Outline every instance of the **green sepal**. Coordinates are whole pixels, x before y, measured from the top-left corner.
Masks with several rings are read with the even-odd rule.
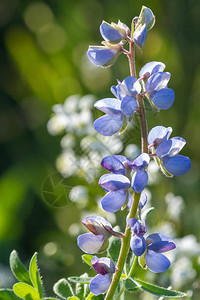
[[[138,290],[139,288],[132,278],[127,278],[125,281],[125,288],[127,291],[131,291],[132,292]]]
[[[19,282],[21,283],[17,283],[13,286],[13,290],[16,295],[21,298],[25,300],[27,299],[30,300],[39,300],[41,299],[39,293],[31,286],[25,283],[23,283]]]
[[[86,254],[82,255],[82,260],[87,264],[92,267],[91,261],[94,256],[92,255],[91,255]]]
[[[142,221],[145,221],[148,216],[155,208],[153,207],[151,207],[147,209],[141,214],[141,217]]]
[[[144,253],[142,254],[144,255],[139,256],[138,259],[139,264],[143,269],[147,269],[146,262],[145,261],[146,249]]]
[[[171,290],[155,285],[149,283],[141,280],[139,279],[134,279],[134,281],[138,287],[154,295],[162,297],[161,296],[168,298],[180,298],[188,296],[184,293],[177,291]]]
[[[111,237],[110,240],[110,244],[108,248],[108,253],[112,261],[116,264],[118,260],[119,255],[121,246],[121,239],[115,237]]]
[[[89,284],[90,282],[93,278],[94,277],[81,278],[83,277],[71,276],[73,277],[68,277],[68,280],[73,283],[74,283]]]
[[[109,237],[106,237],[104,241],[102,246],[98,252],[98,253],[102,253],[106,251],[109,246]]]
[[[13,291],[14,290],[8,289],[0,289],[0,299],[5,300],[19,300],[19,299]]]
[[[69,282],[64,278],[62,279],[61,279],[57,282],[55,283],[53,287],[53,291],[54,291],[56,295],[60,296],[62,299],[66,299],[71,296],[74,296],[74,294],[71,286]]]
[[[39,270],[37,264],[37,253],[35,253],[31,259],[29,267],[29,274],[33,285],[38,292],[40,296],[41,300],[43,297],[43,288],[41,278],[39,272]]]
[[[11,270],[13,274],[19,281],[32,285],[32,283],[29,274],[27,270],[21,261],[16,250],[13,250],[10,255],[10,260],[9,258],[10,266]]]
[[[168,177],[171,178],[173,177],[173,175],[169,173],[163,165],[163,164],[161,161],[160,167],[163,174]]]
[[[124,121],[119,133],[121,134],[125,132],[127,128],[128,124],[127,119],[128,118],[124,117]]]

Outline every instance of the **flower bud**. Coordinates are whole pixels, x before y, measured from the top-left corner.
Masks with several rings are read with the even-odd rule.
[[[110,24],[104,21],[103,21],[101,25],[100,26],[100,30],[101,34],[105,41],[110,41],[108,42],[116,44],[118,43],[126,37],[128,31],[128,27],[119,21],[118,24],[112,23]]]
[[[84,226],[94,234],[97,235],[110,236],[109,229],[112,230],[112,228],[111,224],[102,217],[98,216],[91,216],[86,218],[82,221],[82,222]]]
[[[115,62],[122,50],[122,49],[121,45],[117,45],[113,47],[103,46],[89,46],[89,48],[87,54],[90,61],[95,65],[103,67],[108,67],[112,65]]]
[[[91,263],[96,272],[99,274],[105,275],[106,274],[111,274],[115,272],[115,266],[111,259],[110,259],[106,257],[99,258],[95,256],[94,256],[91,261]]]

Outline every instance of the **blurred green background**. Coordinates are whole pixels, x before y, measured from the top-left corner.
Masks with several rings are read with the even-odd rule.
[[[52,113],[52,105],[63,102],[69,96],[75,94],[83,95],[92,94],[98,99],[111,95],[109,90],[111,85],[116,84],[116,78],[123,80],[129,73],[126,57],[121,55],[115,65],[108,69],[99,69],[90,64],[86,55],[88,45],[99,45],[101,41],[99,26],[103,20],[117,23],[118,19],[129,26],[133,17],[139,14],[142,5],[150,6],[156,17],[156,24],[149,33],[142,53],[136,51],[137,71],[147,62],[155,60],[164,62],[167,66],[166,70],[171,73],[170,88],[174,88],[176,96],[172,109],[158,113],[147,111],[149,129],[156,125],[173,126],[173,136],[182,136],[188,141],[181,154],[190,156],[192,163],[191,171],[186,175],[172,180],[161,176],[159,184],[150,186],[152,194],[152,203],[157,209],[149,224],[155,227],[161,223],[160,219],[168,221],[169,217],[165,214],[166,204],[163,200],[168,191],[183,197],[185,206],[178,222],[172,223],[178,238],[192,234],[199,240],[200,236],[199,200],[200,188],[199,174],[200,166],[200,19],[200,2],[193,0],[153,1],[115,0],[76,0],[72,1],[60,0],[55,1],[1,0],[0,7],[0,136],[0,287],[6,287],[12,284],[12,279],[8,269],[9,253],[15,248],[25,263],[35,251],[39,251],[39,258],[45,286],[50,296],[53,283],[60,278],[72,275],[79,275],[84,271],[89,271],[87,267],[81,263],[81,253],[76,244],[76,236],[80,230],[74,224],[80,224],[80,215],[86,211],[93,211],[97,209],[95,198],[96,193],[104,195],[96,183],[91,184],[81,176],[68,177],[68,186],[85,185],[89,190],[89,201],[85,207],[81,207],[71,201],[66,207],[57,208],[47,205],[42,196],[42,187],[47,177],[56,172],[55,161],[61,151],[60,140],[62,136],[51,136],[47,130],[47,123]],[[192,280],[196,282],[192,288],[198,292],[199,257],[197,253],[193,261],[193,266],[196,272]],[[132,143],[139,143],[139,130],[136,125],[131,133]],[[116,220],[123,220],[119,212]],[[188,290],[192,285],[188,280]],[[97,112],[93,112],[96,119]]]

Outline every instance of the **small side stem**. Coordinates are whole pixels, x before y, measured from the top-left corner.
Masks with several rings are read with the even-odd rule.
[[[128,56],[129,60],[129,64],[131,76],[135,77],[136,79],[136,74],[135,59],[135,45],[133,41],[129,41],[129,52]]]
[[[134,259],[133,263],[129,272],[128,276],[126,277],[130,277],[132,274],[134,270],[137,260],[137,256],[135,256]]]
[[[142,148],[142,153],[148,153],[148,140],[147,142],[148,133],[146,117],[145,109],[144,107],[143,96],[139,94],[137,97],[138,110],[137,110],[140,120],[141,130]]]

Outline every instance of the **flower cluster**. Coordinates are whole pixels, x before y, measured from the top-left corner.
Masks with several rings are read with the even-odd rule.
[[[142,98],[145,95],[148,100],[153,108],[158,110],[162,109],[163,110],[169,109],[172,105],[174,101],[175,95],[173,90],[167,87],[171,74],[168,72],[163,72],[166,66],[161,62],[152,61],[143,66],[139,74],[141,78],[137,79],[132,76],[125,78],[122,82],[118,81],[118,86],[111,86],[111,91],[116,98],[108,98],[102,99],[96,102],[94,106],[98,109],[107,114],[101,117],[94,122],[94,127],[97,132],[105,136],[111,136],[116,133],[120,131],[124,123],[124,121],[128,121],[135,112],[137,112],[138,106],[137,101],[137,97],[139,94]]]
[[[178,176],[183,175],[188,172],[191,166],[191,162],[189,158],[185,156],[178,154],[182,149],[186,143],[184,139],[180,137],[176,137],[169,139],[173,128],[169,127],[167,128],[163,126],[156,126],[149,132],[148,139],[149,147],[152,147],[153,151],[157,157],[160,166],[162,171],[167,175],[173,175]],[[170,174],[166,174],[166,170],[168,173]]]
[[[153,27],[155,18],[151,10],[143,6],[139,16],[133,19],[131,30],[124,24],[119,21],[118,24],[103,21],[100,27],[100,31],[103,38],[103,46],[89,46],[88,55],[91,62],[98,66],[110,66],[122,52],[128,56],[132,76],[128,76],[122,81],[117,81],[118,85],[110,87],[114,97],[102,99],[96,102],[94,106],[105,114],[94,122],[94,129],[103,136],[112,136],[117,133],[121,133],[127,129],[127,123],[132,120],[134,114],[139,115],[142,131],[142,153],[132,160],[122,155],[110,155],[103,158],[101,164],[109,173],[102,175],[99,180],[99,185],[105,190],[106,194],[101,200],[102,208],[107,212],[113,213],[128,207],[128,213],[126,219],[126,228],[124,234],[114,231],[110,223],[101,217],[89,217],[83,220],[83,224],[92,232],[83,234],[78,237],[78,246],[85,252],[91,254],[102,252],[107,249],[110,235],[121,239],[122,243],[116,274],[114,263],[108,258],[101,258],[93,257],[91,262],[98,275],[94,277],[90,283],[90,291],[95,295],[99,295],[107,290],[111,282],[111,274],[115,273],[113,282],[118,281],[125,265],[121,265],[123,255],[127,255],[129,247],[138,259],[141,267],[156,273],[165,272],[170,266],[170,260],[162,253],[175,249],[176,245],[172,239],[160,233],[154,233],[144,237],[147,231],[145,219],[152,208],[142,211],[147,201],[147,197],[144,191],[149,179],[148,168],[151,158],[155,159],[164,174],[169,177],[184,175],[189,171],[191,164],[189,157],[178,155],[186,143],[184,139],[180,137],[170,138],[172,127],[156,126],[148,132],[145,113],[145,100],[149,101],[152,108],[157,111],[169,109],[173,104],[175,97],[174,91],[168,87],[171,74],[165,71],[165,63],[154,61],[145,64],[139,72],[139,77],[137,79],[133,60],[135,43],[141,49],[144,45],[147,35],[147,31]],[[114,295],[112,283],[108,293],[110,298]],[[129,52],[122,47],[129,42]]]
[[[111,24],[104,21],[102,23],[100,26],[100,32],[104,40],[102,43],[105,46],[90,46],[87,53],[89,58],[92,63],[98,66],[107,67],[111,66],[116,60],[120,54],[123,50],[122,45],[128,41],[128,40],[133,39],[133,40],[139,48],[143,48],[147,35],[147,31],[151,29],[154,25],[155,21],[155,17],[150,9],[144,6],[143,6],[141,11],[139,17],[133,19],[135,26],[135,30],[133,35],[131,38],[131,32],[129,28],[124,24],[119,21],[118,20],[118,24],[112,22]]]

